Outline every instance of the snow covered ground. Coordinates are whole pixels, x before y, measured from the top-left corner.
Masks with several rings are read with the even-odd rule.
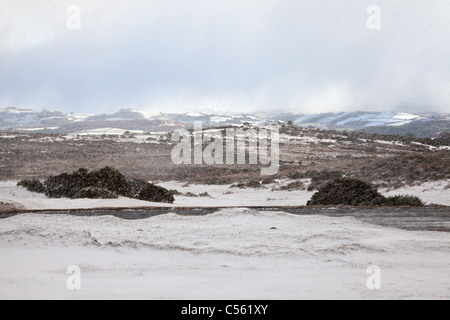
[[[288,180],[280,181],[276,184],[267,185],[262,189],[248,189],[230,188],[230,185],[188,185],[178,182],[162,182],[157,184],[171,190],[177,190],[183,194],[175,196],[176,201],[173,205],[157,203],[153,203],[122,197],[118,199],[79,199],[75,200],[67,199],[48,199],[45,195],[30,192],[21,187],[17,187],[17,182],[0,182],[0,202],[12,204],[19,208],[29,210],[55,210],[78,209],[111,208],[169,207],[233,207],[290,206],[305,206],[308,200],[310,200],[314,192],[304,191],[274,191],[272,189],[288,184]],[[413,195],[417,196],[427,203],[450,206],[450,188],[445,188],[450,181],[440,181],[394,190],[380,190],[385,196],[402,195]],[[203,197],[191,197],[185,195],[189,193],[197,195],[207,192],[209,196]],[[305,184],[309,183],[305,180]]]
[[[430,182],[424,183],[417,186],[411,186],[399,189],[391,190],[380,190],[381,193],[386,196],[405,195],[411,195],[416,196],[420,198],[424,201],[429,204],[437,204],[441,205],[450,206],[450,188],[445,188],[450,185],[450,180],[442,180],[444,181]]]
[[[118,199],[75,199],[75,200],[63,198],[59,199],[49,199],[43,194],[35,193],[27,191],[25,188],[16,186],[18,182],[10,181],[8,182],[0,182],[0,202],[12,204],[18,209],[33,210],[55,210],[78,209],[111,208],[131,208],[156,206],[161,207],[170,206],[170,205],[158,203],[158,204],[122,197]]]
[[[170,190],[177,190],[184,194],[191,193],[196,195],[207,192],[211,197],[195,197],[177,196],[174,205],[186,207],[197,207],[200,205],[203,207],[224,207],[228,206],[241,207],[280,206],[301,206],[306,205],[307,201],[310,200],[314,192],[304,191],[271,191],[274,188],[288,183],[266,185],[266,188],[258,189],[248,189],[230,188],[230,185],[187,185],[177,182],[163,182],[157,184]]]
[[[250,209],[228,209],[208,216],[180,216],[171,214],[153,217],[149,219],[129,221],[111,217],[79,217],[63,215],[20,215],[0,221],[0,299],[96,299],[100,298],[121,299],[303,299],[335,298],[374,299],[450,299],[450,238],[447,233],[433,232],[412,232],[369,225],[352,218],[332,218],[321,216],[296,216],[283,213],[261,212]],[[367,286],[367,268],[373,265],[381,267],[381,290],[369,290]],[[81,271],[81,290],[69,290],[66,285],[68,278],[67,267],[77,265]]]
[[[207,185],[194,185],[185,187],[183,183],[172,182],[157,184],[172,190],[175,189],[185,194],[190,192],[196,195],[207,192],[211,197],[199,197],[177,196],[174,206],[183,207],[209,207],[232,206],[236,207],[257,206],[303,206],[311,197],[314,192],[302,191],[276,191],[272,192],[271,188],[259,190],[251,189],[238,189],[232,188],[228,185],[221,186]],[[67,199],[48,199],[44,194],[32,193],[21,187],[17,187],[17,182],[11,181],[9,182],[0,182],[0,202],[15,204],[19,208],[30,210],[54,210],[77,209],[110,208],[128,208],[149,207],[153,206],[162,207],[171,207],[172,205],[157,203],[153,203],[132,199],[122,197],[118,199],[79,199],[75,200]]]

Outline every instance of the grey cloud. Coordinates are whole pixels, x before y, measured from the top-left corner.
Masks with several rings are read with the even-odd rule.
[[[17,5],[18,1],[7,0],[1,5],[3,14],[0,35],[8,34],[8,40],[0,45],[0,104],[41,108],[45,107],[78,112],[101,112],[133,107],[154,111],[168,111],[216,109],[223,111],[280,110],[302,112],[317,112],[361,109],[382,110],[445,112],[450,111],[450,24],[447,19],[450,8],[448,1],[406,1],[377,1],[382,11],[382,30],[372,32],[366,28],[367,9],[374,1],[355,0],[339,1],[324,0],[320,1],[249,1],[207,1],[199,0],[173,1],[97,1],[93,4],[84,0],[44,2],[23,0],[30,7],[34,7],[35,15]],[[78,3],[82,11],[82,29],[78,31],[65,28],[66,6]]]

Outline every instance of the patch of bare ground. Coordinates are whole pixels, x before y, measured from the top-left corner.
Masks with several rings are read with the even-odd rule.
[[[16,204],[15,204],[0,202],[0,212],[3,213],[17,212],[22,209],[23,209],[22,207]]]

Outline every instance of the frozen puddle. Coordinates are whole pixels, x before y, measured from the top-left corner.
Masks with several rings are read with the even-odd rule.
[[[124,220],[108,216],[98,217],[79,217],[63,215],[20,215],[0,221],[0,299],[18,298],[33,299],[39,298],[86,299],[110,298],[151,299],[304,299],[315,298],[397,299],[450,298],[450,238],[448,233],[406,231],[370,225],[351,218],[336,218],[321,216],[299,216],[276,212],[262,212],[246,209],[230,209],[206,216],[181,216],[173,214],[162,215],[143,220]],[[81,271],[81,290],[67,290],[66,283],[69,276],[66,271],[70,265],[78,265]],[[366,271],[371,264],[381,267],[381,290],[369,290],[366,285],[369,275]]]

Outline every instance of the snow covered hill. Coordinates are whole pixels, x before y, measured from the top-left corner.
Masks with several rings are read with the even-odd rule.
[[[64,134],[107,127],[113,127],[128,130],[158,130],[158,126],[164,125],[164,130],[171,126],[178,126],[191,125],[197,121],[209,126],[218,126],[241,125],[248,123],[254,125],[264,125],[272,123],[290,121],[302,127],[315,127],[323,129],[358,130],[364,130],[376,128],[381,128],[388,133],[396,129],[417,124],[421,127],[424,123],[440,121],[444,126],[440,125],[431,136],[438,136],[450,122],[448,116],[426,115],[428,116],[394,112],[389,113],[373,112],[352,112],[317,114],[306,114],[283,113],[272,114],[266,113],[218,114],[196,113],[151,113],[130,109],[123,109],[115,113],[94,115],[78,114],[66,114],[61,112],[44,110],[38,111],[26,109],[6,108],[0,110],[0,130],[19,131],[51,132]]]
[[[300,125],[323,125],[328,127],[332,126],[341,127],[357,128],[388,125],[393,126],[399,126],[410,123],[414,121],[422,120],[427,118],[418,115],[403,113],[381,113],[369,112],[371,113],[363,112],[346,112],[342,113],[335,113],[316,115],[309,115],[301,116],[293,122]]]

